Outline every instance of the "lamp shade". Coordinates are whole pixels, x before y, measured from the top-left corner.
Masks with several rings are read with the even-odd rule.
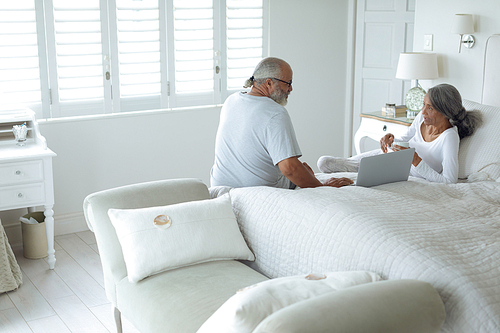
[[[430,79],[434,79],[439,77],[438,73],[437,56],[435,53],[417,53],[412,52],[410,53],[401,53],[399,59],[396,75],[396,78],[403,79],[416,79],[421,80]]]
[[[456,14],[453,23],[451,30],[451,33],[458,34],[471,34],[475,32],[473,21],[473,16],[470,14]]]

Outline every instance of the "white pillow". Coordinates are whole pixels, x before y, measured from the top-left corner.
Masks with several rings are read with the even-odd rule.
[[[334,272],[322,274],[315,274],[278,278],[265,281],[245,288],[239,291],[222,305],[200,328],[196,333],[237,333],[252,332],[262,320],[273,313],[291,304],[330,292],[356,285],[382,280],[377,274],[364,271],[356,272]]]
[[[215,260],[241,259],[246,260],[255,260],[254,256],[243,239],[233,212],[229,194],[216,199],[188,202],[165,206],[137,209],[109,209],[108,215],[116,231],[123,253],[129,281],[136,282],[148,276],[167,270],[198,263]]]
[[[467,100],[463,100],[463,104],[467,111],[476,110],[481,111],[483,118],[483,122],[482,126],[478,127],[472,136],[467,137],[461,140],[459,152],[459,173],[458,177],[462,179],[470,177],[469,181],[488,179],[496,179],[500,177],[500,142],[498,133],[500,126],[500,108],[477,103]]]

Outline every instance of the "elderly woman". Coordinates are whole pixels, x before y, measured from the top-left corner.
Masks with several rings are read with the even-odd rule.
[[[434,182],[449,183],[456,183],[458,179],[458,154],[460,140],[472,134],[481,121],[480,113],[473,111],[467,112],[462,104],[462,100],[459,92],[454,86],[447,84],[441,84],[429,89],[425,96],[422,110],[415,119],[405,135],[396,139],[393,134],[386,134],[380,141],[381,149],[364,153],[347,159],[328,156],[322,156],[318,161],[318,168],[325,173],[346,171],[357,173],[359,162],[363,157],[382,153],[387,153],[389,148],[395,151],[408,148],[392,143],[396,141],[408,142],[410,147],[415,149],[410,175]]]

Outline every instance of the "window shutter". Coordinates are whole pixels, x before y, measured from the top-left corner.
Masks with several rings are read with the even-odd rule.
[[[160,32],[159,9],[158,0],[117,0],[117,19],[118,41],[118,50],[120,85],[120,97],[125,98],[130,97],[159,96],[161,92],[160,49]]]
[[[47,118],[85,115],[126,111],[134,111],[193,106],[213,105],[222,102],[228,94],[241,89],[244,82],[251,74],[255,66],[267,52],[267,26],[268,0],[5,0],[0,2],[0,109],[31,108],[40,116]]]
[[[210,93],[213,97],[214,85],[214,34],[213,15],[214,13],[212,0],[193,0],[189,1],[181,0],[173,0],[174,32],[175,83],[175,94]]]
[[[27,107],[34,109],[40,109],[41,105],[41,94],[36,22],[35,5],[33,0],[18,0],[14,1],[0,1],[0,109],[13,109]]]
[[[103,60],[101,40],[101,30],[99,0],[74,1],[60,0],[53,0],[55,47],[57,65],[58,95],[60,103],[75,101],[90,101],[104,98],[104,92],[102,70]]]
[[[226,32],[227,58],[227,91],[241,90],[246,79],[251,76],[256,65],[263,58],[264,50],[264,35],[263,0],[226,0],[226,24],[227,28]]]

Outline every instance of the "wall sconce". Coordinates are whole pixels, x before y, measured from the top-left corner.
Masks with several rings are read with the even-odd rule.
[[[437,55],[434,53],[422,53],[412,52],[410,53],[401,53],[399,59],[396,75],[396,78],[407,80],[415,80],[414,86],[405,94],[405,104],[407,108],[407,118],[414,119],[417,114],[421,111],[426,91],[419,85],[418,81],[419,79],[424,80],[439,78],[438,70]]]
[[[474,28],[473,17],[471,14],[456,14],[453,23],[451,30],[451,33],[458,34],[460,35],[459,54],[461,51],[461,47],[463,43],[466,48],[472,48],[475,43],[475,38],[471,34],[475,32]],[[465,36],[464,38],[464,34],[468,34]]]

